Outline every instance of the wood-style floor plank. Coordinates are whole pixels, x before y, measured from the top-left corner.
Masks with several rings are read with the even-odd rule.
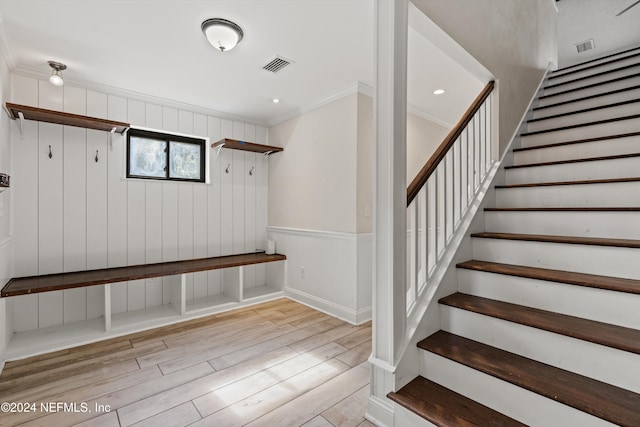
[[[119,411],[124,417],[128,417],[130,413],[135,413],[135,416],[130,416],[131,419],[142,419],[153,416],[165,410],[197,398],[218,389],[231,384],[297,356],[299,354],[286,347],[266,354],[259,358],[237,365],[232,368],[216,372],[141,400],[132,403]]]
[[[14,418],[0,417],[0,425],[109,427],[134,426],[180,426],[193,424],[210,425],[214,418],[224,423],[215,425],[242,425],[249,423],[294,427],[311,422],[307,427],[332,425],[329,418],[340,425],[371,427],[363,417],[368,394],[368,367],[360,364],[367,359],[371,350],[371,324],[353,326],[283,297],[274,301],[87,345],[9,363],[0,378],[0,395],[6,400],[17,400],[37,403],[50,401],[85,403],[92,409],[101,404],[101,410],[82,413],[24,413]],[[290,408],[300,408],[301,418],[291,417]]]
[[[367,385],[322,413],[323,418],[330,422],[330,425],[337,427],[357,427],[362,421],[361,414],[365,412],[369,395],[369,386]]]
[[[325,383],[345,371],[349,370],[348,366],[334,359],[316,365],[267,388],[258,393],[251,395],[228,406],[201,420],[194,426],[215,426],[240,427],[284,405],[292,399],[302,395]]]
[[[305,423],[328,409],[368,384],[370,373],[368,366],[360,365],[332,379],[297,398],[290,401],[247,425],[253,427],[262,426],[266,427],[279,426],[297,426]]]
[[[185,403],[154,416],[133,425],[136,427],[155,427],[159,426],[166,427],[181,427],[189,425],[201,419],[201,417],[194,405],[190,402]]]
[[[330,343],[311,352],[302,354],[294,358],[248,377],[195,399],[194,403],[203,416],[207,416],[223,409],[230,405],[271,387],[299,374],[309,371],[320,364],[344,352],[344,348],[334,343]]]

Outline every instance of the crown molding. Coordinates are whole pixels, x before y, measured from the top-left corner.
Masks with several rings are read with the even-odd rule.
[[[445,121],[438,118],[434,116],[422,109],[412,104],[408,104],[407,109],[407,113],[409,113],[439,125],[448,129],[453,129],[454,124]]]
[[[357,82],[349,87],[342,90],[338,91],[333,94],[318,100],[302,107],[296,108],[289,112],[275,118],[267,122],[267,126],[271,127],[299,116],[313,110],[336,101],[350,95],[357,93],[361,93],[368,96],[373,97],[373,87],[361,82]]]

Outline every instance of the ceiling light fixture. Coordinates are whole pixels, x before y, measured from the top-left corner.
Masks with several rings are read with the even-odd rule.
[[[233,49],[243,38],[243,30],[236,24],[228,20],[220,18],[206,19],[201,25],[201,28],[207,39],[211,45],[222,52]]]
[[[49,66],[52,68],[52,73],[49,79],[50,83],[56,86],[62,86],[64,83],[63,78],[60,71],[67,69],[66,65],[55,61],[48,61]]]
[[[443,89],[437,89],[433,91],[433,94],[438,95],[444,94],[445,92],[445,90]]]
[[[277,104],[278,103],[281,101],[277,98],[274,98],[272,101],[272,102]]]

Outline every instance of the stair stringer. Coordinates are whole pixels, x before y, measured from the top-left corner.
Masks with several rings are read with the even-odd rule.
[[[472,242],[469,234],[485,230],[484,208],[496,207],[496,185],[504,184],[506,180],[505,167],[513,162],[513,149],[521,146],[520,134],[526,132],[528,122],[533,116],[533,108],[537,107],[538,99],[553,67],[550,63],[530,101],[515,131],[500,160],[492,166],[475,199],[462,219],[457,231],[451,238],[450,242],[432,274],[428,288],[421,300],[416,302],[413,315],[407,322],[407,337],[394,370],[390,372],[393,378],[393,386],[395,390],[400,389],[421,373],[421,357],[417,343],[426,336],[430,335],[441,329],[441,321],[439,299],[458,291],[457,269],[456,264],[472,258]],[[408,411],[399,405],[394,405],[394,424],[399,426],[403,415],[396,415],[395,408],[400,408],[403,414]],[[376,396],[370,396],[369,407],[381,405],[371,400]],[[371,364],[376,365],[376,361],[370,358]]]

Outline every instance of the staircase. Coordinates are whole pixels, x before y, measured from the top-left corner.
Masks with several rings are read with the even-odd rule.
[[[472,234],[473,259],[457,265],[458,292],[440,299],[441,330],[419,342],[421,375],[388,397],[396,403],[396,425],[479,426],[640,426],[640,47],[551,73],[521,139],[521,147],[513,150],[513,164],[505,167],[505,183],[495,187],[496,207],[485,209],[485,232]]]

